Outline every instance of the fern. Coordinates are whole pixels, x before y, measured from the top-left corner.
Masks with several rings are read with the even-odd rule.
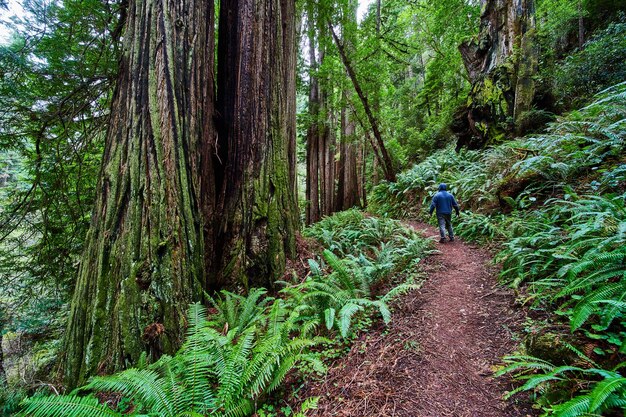
[[[261,300],[262,291],[252,291],[248,297],[230,297],[230,301],[237,300],[232,307],[221,305],[224,310],[229,309],[228,317],[247,326],[236,326],[224,334],[212,327],[216,321],[207,317],[206,310],[198,304],[190,305],[188,337],[180,351],[173,357],[165,356],[155,363],[147,366],[143,369],[130,369],[111,376],[94,378],[88,385],[68,396],[31,398],[27,400],[22,415],[45,416],[119,416],[120,414],[99,403],[97,399],[89,395],[82,397],[77,395],[84,393],[107,391],[120,392],[136,406],[135,415],[179,416],[184,415],[249,416],[254,410],[254,404],[259,397],[276,388],[288,373],[298,362],[311,359],[305,354],[309,348],[327,340],[320,338],[312,338],[296,333],[302,319],[298,311],[292,310],[281,300],[274,300],[270,308],[266,308],[269,299]],[[255,309],[250,307],[249,301],[254,300]]]
[[[70,417],[74,416],[79,417],[91,416],[96,417],[118,417],[123,415],[114,411],[99,403],[98,399],[90,396],[85,397],[81,397],[73,395],[61,396],[38,397],[27,399],[23,402],[24,408],[17,416],[48,417]]]

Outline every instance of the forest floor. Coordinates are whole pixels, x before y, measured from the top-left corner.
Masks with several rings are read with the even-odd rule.
[[[349,353],[332,364],[323,379],[307,381],[298,394],[300,398],[319,396],[319,408],[306,414],[313,416],[483,417],[524,417],[536,414],[523,399],[504,401],[501,396],[513,386],[506,378],[493,379],[494,367],[501,362],[501,357],[512,352],[516,346],[515,335],[524,319],[523,312],[514,305],[515,297],[510,291],[497,285],[495,268],[490,265],[491,255],[482,249],[457,240],[437,245],[440,252],[425,259],[421,265],[427,277],[421,289],[399,298],[393,307],[393,318],[390,326],[379,325],[356,340]],[[427,236],[438,240],[436,228],[425,224],[410,222],[410,226]]]

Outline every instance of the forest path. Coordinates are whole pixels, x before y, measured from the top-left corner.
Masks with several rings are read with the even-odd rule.
[[[319,409],[308,413],[314,416],[326,416],[479,417],[522,417],[532,414],[527,405],[503,401],[501,397],[510,388],[506,381],[493,379],[493,366],[514,349],[516,342],[512,340],[514,330],[523,318],[514,305],[514,297],[509,291],[497,286],[495,270],[489,265],[490,257],[486,251],[457,240],[437,245],[440,252],[425,259],[421,265],[427,277],[423,287],[400,298],[394,305],[393,319],[389,327],[380,326],[364,334],[354,344],[348,355],[338,359],[331,367],[323,381],[308,383],[300,394],[303,398],[310,396],[320,396]],[[426,224],[407,222],[411,227],[428,237],[438,238],[436,229]]]

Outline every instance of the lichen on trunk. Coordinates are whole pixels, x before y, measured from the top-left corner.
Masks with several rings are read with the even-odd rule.
[[[118,82],[113,102],[97,196],[72,303],[64,350],[64,377],[69,386],[80,384],[93,374],[110,372],[133,364],[146,349],[156,355],[165,352],[172,353],[180,346],[185,326],[184,312],[188,303],[200,296],[203,285],[203,260],[205,249],[202,231],[203,221],[201,199],[207,198],[207,190],[201,190],[200,176],[211,169],[201,157],[207,145],[213,143],[212,112],[213,83],[210,70],[213,55],[212,38],[213,7],[201,1],[148,0],[141,2],[130,2]]]
[[[479,34],[458,46],[472,85],[466,106],[456,114],[453,130],[459,138],[458,147],[479,148],[499,142],[516,131],[516,123],[520,115],[531,108],[535,91],[534,77],[538,68],[538,54],[536,42],[534,1],[530,0],[481,0],[481,21]]]
[[[96,201],[71,307],[62,363],[65,381],[70,388],[82,383],[91,375],[111,372],[135,363],[144,350],[155,358],[164,353],[174,353],[181,344],[186,326],[184,314],[189,303],[202,298],[203,292],[248,285],[269,286],[283,273],[286,257],[295,255],[295,235],[299,226],[295,187],[295,3],[288,0],[222,0],[217,95],[214,80],[214,3],[197,0],[149,0],[129,2],[124,37],[124,51],[113,101]]]
[[[295,165],[289,152],[295,149],[293,143],[295,132],[295,95],[289,94],[295,89],[295,4],[288,0],[223,0],[221,4],[218,73],[219,147],[228,162],[219,188],[218,207],[223,216],[219,223],[218,240],[224,244],[216,277],[216,286],[229,286],[242,281],[245,285],[270,286],[283,273],[286,257],[295,254],[295,234],[298,228],[297,203],[295,195]]]

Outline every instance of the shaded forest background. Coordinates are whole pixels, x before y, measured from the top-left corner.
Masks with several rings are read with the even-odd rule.
[[[283,275],[287,258],[294,258],[300,229],[334,213],[356,207],[405,216],[424,196],[405,202],[393,183],[409,196],[430,190],[415,186],[424,175],[400,175],[420,163],[432,163],[435,171],[471,166],[468,158],[432,160],[437,151],[491,150],[515,138],[542,132],[561,115],[589,104],[597,93],[626,80],[626,5],[618,0],[469,1],[374,1],[362,21],[357,21],[357,1],[264,1],[265,19],[242,12],[244,1],[187,2],[189,22],[173,20],[149,31],[132,1],[65,0],[54,2],[24,1],[25,15],[14,19],[12,43],[0,47],[0,343],[0,384],[8,394],[0,399],[8,414],[22,396],[68,383],[71,387],[102,371],[114,371],[135,364],[146,350],[152,355],[173,354],[183,341],[186,306],[221,288],[240,292],[256,286],[269,287]],[[120,341],[100,346],[109,317],[121,317],[115,307],[81,314],[95,319],[76,319],[81,302],[94,296],[83,288],[95,277],[111,227],[94,227],[100,215],[106,225],[106,195],[101,192],[105,175],[113,178],[111,189],[129,187],[129,201],[136,201],[138,191],[154,186],[153,203],[137,202],[135,217],[150,212],[156,228],[122,227],[107,255],[119,260],[119,272],[105,277],[134,277],[136,293],[126,292],[130,305],[144,306],[128,332],[116,330]],[[158,57],[161,33],[181,33],[170,40],[175,63],[163,64],[164,78],[174,80],[168,103],[181,111],[171,126],[158,125],[164,139],[168,129],[188,142],[176,143],[190,159],[173,159],[174,169],[156,153],[152,162],[125,171],[121,167],[134,151],[115,148],[130,129],[165,109],[125,107],[120,91],[145,88],[147,95],[159,96],[153,67],[142,66],[142,55]],[[542,181],[530,174],[505,181],[490,204],[508,213],[530,181]],[[126,244],[150,255],[124,261],[123,248]],[[145,140],[156,137],[156,124],[137,130]],[[478,212],[487,204],[468,195],[463,200]],[[99,354],[76,342],[90,337]],[[74,331],[73,322],[91,322],[91,329]],[[181,281],[169,288],[170,271],[176,269]],[[144,12],[158,9],[168,2],[147,2]],[[157,185],[170,175],[183,185]],[[210,138],[211,147],[202,147],[195,137]],[[91,362],[87,368],[79,368],[88,349]],[[172,239],[172,230],[196,231]],[[117,194],[108,203],[113,208],[121,201]],[[102,369],[103,358],[116,358]],[[195,167],[206,170],[196,178]]]

